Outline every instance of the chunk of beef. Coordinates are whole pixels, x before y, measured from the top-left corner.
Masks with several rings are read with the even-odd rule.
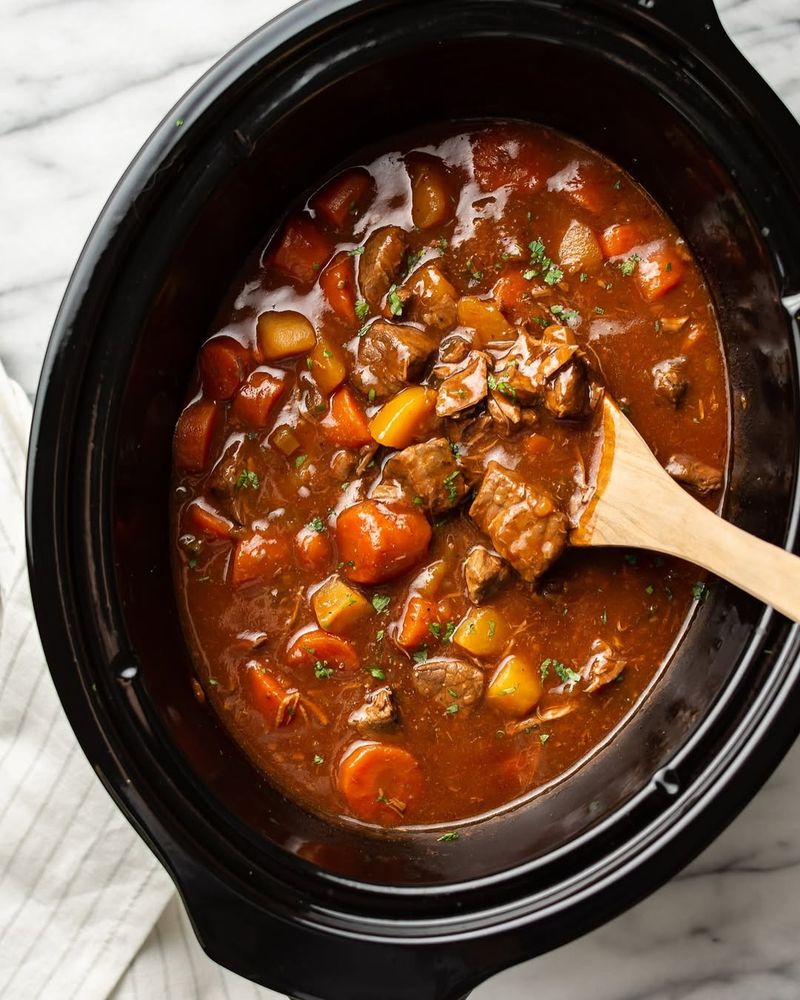
[[[515,401],[525,405],[539,404],[544,400],[549,380],[565,367],[578,358],[578,345],[556,341],[536,341],[527,334],[522,332],[506,356],[495,367],[495,376],[498,387]]]
[[[581,671],[584,679],[589,682],[583,690],[587,693],[591,693],[616,679],[626,666],[626,660],[616,654],[608,644],[599,639],[595,639],[592,645],[592,653]]]
[[[510,568],[503,558],[482,545],[476,545],[469,552],[464,562],[464,578],[469,600],[474,604],[480,604],[495,591],[509,576]]]
[[[355,469],[358,462],[358,456],[356,452],[347,449],[343,449],[336,452],[332,457],[330,463],[331,472],[336,479],[342,482],[349,480]]]
[[[498,431],[506,435],[518,427],[522,420],[523,413],[522,408],[504,393],[496,389],[491,391],[486,411],[497,426]],[[532,415],[532,411],[526,411]]]
[[[684,396],[689,384],[686,376],[688,360],[684,355],[666,359],[658,363],[652,368],[653,382],[655,392],[676,406]]]
[[[438,355],[440,364],[457,364],[465,360],[472,347],[472,340],[462,333],[456,333],[443,340],[440,345]]]
[[[247,510],[251,511],[260,494],[259,482],[264,480],[258,461],[258,453],[239,439],[227,447],[211,471],[208,482],[209,490],[214,496],[216,505],[220,512],[239,525],[246,523],[249,519]]]
[[[559,370],[547,383],[545,388],[544,407],[554,416],[561,419],[577,419],[587,414],[590,403],[589,383],[586,366],[580,358],[575,358]]]
[[[227,447],[213,468],[209,477],[208,486],[211,492],[219,499],[230,500],[236,494],[236,485],[242,470],[242,442],[238,440]]]
[[[417,269],[398,290],[398,297],[403,306],[403,318],[423,325],[441,333],[452,329],[457,323],[457,292],[438,266],[434,263],[428,263]]]
[[[362,295],[374,312],[379,311],[384,297],[391,286],[396,283],[400,275],[404,256],[407,246],[407,234],[400,227],[388,226],[377,230],[369,237],[364,246],[364,252],[359,257],[358,280]]]
[[[443,380],[437,393],[436,412],[438,416],[450,416],[476,405],[487,395],[488,358],[483,352],[471,351],[464,362]]]
[[[460,660],[443,658],[413,664],[413,682],[416,690],[425,697],[429,697],[445,707],[456,705],[460,708],[466,708],[478,701],[483,691],[484,677],[480,669]]]
[[[458,450],[457,463],[469,488],[480,481],[483,476],[489,457],[498,445],[497,428],[489,413],[482,413],[468,420],[456,420],[448,421],[447,434]]]
[[[384,481],[399,483],[407,498],[430,513],[435,515],[451,509],[459,504],[467,492],[467,486],[459,469],[448,441],[442,437],[407,447],[393,455],[384,465]]]
[[[392,395],[421,376],[430,357],[437,347],[436,339],[412,326],[393,324],[379,319],[371,325],[359,341],[356,364],[350,379],[358,389],[366,394],[373,388],[376,398],[382,399]]]
[[[534,582],[564,550],[567,540],[567,518],[557,507],[551,494],[543,488],[532,486],[517,474],[491,461],[469,513],[476,522],[491,539],[497,552],[510,563],[525,581]]]
[[[398,714],[393,692],[389,685],[371,691],[366,694],[363,704],[351,713],[348,720],[348,724],[356,729],[363,736],[367,736],[376,731],[389,728],[396,723]]]
[[[669,460],[665,468],[669,475],[679,482],[690,487],[700,496],[704,496],[722,488],[722,472],[686,454],[674,454]]]

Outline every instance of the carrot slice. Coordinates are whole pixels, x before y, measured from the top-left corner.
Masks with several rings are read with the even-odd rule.
[[[319,281],[322,290],[331,309],[346,322],[356,323],[355,302],[355,275],[353,257],[346,253],[340,253],[334,257],[321,273]]]
[[[206,342],[200,352],[199,364],[204,394],[211,399],[220,400],[229,399],[236,391],[246,375],[249,353],[246,347],[232,337],[226,336],[218,336]]]
[[[216,404],[210,400],[200,399],[188,405],[181,414],[176,427],[173,445],[176,465],[184,471],[192,473],[202,472],[208,464],[218,419],[218,412]]]
[[[418,596],[412,596],[407,603],[397,637],[397,644],[406,649],[414,649],[431,640],[432,634],[429,626],[440,621],[437,603]]]
[[[239,388],[232,405],[231,414],[238,422],[254,429],[262,429],[266,427],[271,413],[284,388],[284,380],[269,372],[262,370],[253,371],[243,385]]]
[[[320,629],[316,629],[305,633],[292,643],[287,650],[287,662],[299,665],[319,667],[323,670],[334,668],[348,673],[358,671],[361,665],[360,658],[355,648],[349,641]]]
[[[532,314],[534,301],[531,297],[532,282],[523,278],[523,272],[515,269],[507,272],[501,276],[492,289],[492,295],[499,309],[512,323],[520,323],[530,318]]]
[[[600,236],[600,243],[605,257],[609,258],[626,254],[636,246],[640,245],[643,241],[642,233],[636,223],[626,223],[613,225],[604,230]]]
[[[299,692],[287,690],[280,682],[257,661],[250,661],[245,668],[245,687],[250,703],[264,718],[271,730],[290,724],[294,718],[296,706],[299,699]]]
[[[329,241],[308,216],[297,216],[286,224],[280,242],[271,257],[271,263],[283,273],[301,283],[309,284],[313,282],[321,268],[330,256],[331,248]]]
[[[283,535],[267,535],[256,531],[237,543],[232,555],[230,567],[230,582],[233,587],[239,587],[272,576],[287,564],[290,552],[287,540]]]
[[[300,530],[295,537],[295,547],[298,560],[304,568],[312,570],[325,570],[330,564],[333,552],[330,540],[325,531],[319,531],[312,527],[307,525]]]
[[[372,178],[368,171],[362,168],[355,168],[344,172],[335,177],[317,194],[311,200],[311,207],[330,224],[336,227],[341,227],[345,221],[358,207],[372,185]]]
[[[344,448],[357,448],[370,443],[372,439],[367,418],[353,391],[346,385],[334,392],[331,398],[329,411],[320,423],[323,432],[333,443]]]
[[[340,557],[343,562],[342,572],[352,581],[369,584],[375,584],[394,578],[420,561],[426,552],[432,536],[431,528],[425,516],[417,509],[406,504],[365,500],[345,509],[337,518],[336,539]]]
[[[186,513],[187,524],[192,530],[215,539],[229,539],[234,526],[232,522],[211,508],[202,500],[195,500],[188,507]]]
[[[634,275],[638,287],[644,299],[649,302],[653,301],[661,297],[675,287],[682,281],[684,270],[684,264],[670,248],[656,249],[639,262]]]
[[[347,751],[340,762],[338,770],[338,786],[351,812],[362,820],[390,824],[402,821],[423,791],[424,781],[421,769],[415,757],[408,751],[396,745],[373,742],[357,744]]]

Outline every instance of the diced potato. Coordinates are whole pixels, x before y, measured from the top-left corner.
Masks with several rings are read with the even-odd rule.
[[[495,708],[506,715],[516,717],[524,716],[536,706],[542,695],[542,683],[538,668],[522,657],[513,654],[503,659],[489,684],[486,694],[487,701]]]
[[[378,443],[387,447],[403,448],[412,443],[425,427],[435,411],[437,392],[420,386],[412,386],[404,389],[382,406],[369,423],[369,429],[372,436]]]
[[[416,157],[408,159],[407,168],[411,179],[412,201],[412,218],[414,225],[423,230],[446,223],[453,214],[453,209],[446,170],[442,162],[431,157]]]
[[[291,455],[300,448],[300,441],[292,429],[286,425],[280,425],[274,430],[269,439],[270,444],[287,456]]]
[[[584,272],[594,272],[603,262],[603,253],[594,231],[588,226],[576,220],[572,220],[564,234],[561,241],[558,254],[561,267],[569,273]]]
[[[347,375],[347,369],[341,349],[336,345],[321,337],[309,355],[311,362],[310,371],[320,390],[324,395],[328,395],[344,381]]]
[[[457,310],[459,325],[475,330],[481,343],[488,343],[494,341],[513,340],[516,335],[514,328],[509,324],[497,306],[491,301],[483,300],[473,296],[464,296],[458,302]]]
[[[510,631],[507,621],[503,615],[492,607],[471,608],[458,625],[453,635],[452,641],[471,654],[477,657],[493,656],[501,653],[509,639]]]
[[[260,315],[257,322],[257,339],[259,352],[262,358],[269,361],[278,360],[310,351],[315,347],[316,339],[314,328],[310,321],[299,312],[289,310],[265,312]]]
[[[447,574],[447,563],[441,559],[426,566],[414,579],[409,587],[409,591],[427,598],[433,597],[437,595]]]
[[[330,577],[320,586],[311,599],[312,608],[321,628],[337,634],[347,630],[370,613],[372,609],[370,602],[358,591],[345,582],[339,577],[335,575]]]

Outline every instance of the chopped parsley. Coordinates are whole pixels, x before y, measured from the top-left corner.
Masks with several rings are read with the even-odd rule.
[[[381,681],[385,680],[385,672],[379,667],[375,666],[369,669],[369,674],[376,679]]]
[[[541,276],[546,285],[552,286],[558,284],[563,278],[563,272],[546,253],[545,245],[540,238],[529,243],[529,248],[531,255],[530,267],[523,273],[523,277],[529,281],[537,276]]]
[[[423,250],[417,251],[408,251],[406,256],[405,271],[408,274],[413,271],[423,255]]]
[[[314,362],[310,357],[306,357],[306,366],[309,371],[312,370]]]
[[[392,316],[398,316],[402,315],[404,306],[402,301],[400,298],[396,285],[392,285],[388,291],[387,302]]]
[[[391,601],[390,596],[380,595],[375,595],[372,599],[372,605],[377,613],[382,613],[387,609]]]
[[[412,502],[416,505],[418,506],[422,506],[423,504],[423,499],[420,495],[415,495]]]
[[[328,666],[326,661],[321,661],[317,660],[314,665],[314,674],[317,679],[328,679],[333,675],[334,669]]]
[[[184,123],[184,119],[183,118],[179,118],[175,120],[175,126],[178,127],[182,127]]]
[[[245,488],[258,489],[260,485],[260,480],[256,472],[245,469],[240,474],[236,482],[236,489],[243,489]]]
[[[539,733],[539,739],[542,744],[545,744],[550,738],[550,734],[541,733],[540,735]]]
[[[603,315],[605,311],[603,307],[599,306],[595,306],[594,310],[596,314],[601,315]]]
[[[365,249],[364,246],[358,246],[348,251],[348,254],[352,256],[359,256],[363,254]]]
[[[423,646],[422,648],[413,654],[413,658],[416,664],[423,664],[427,662],[428,658],[428,653],[427,646]]]
[[[320,516],[315,516],[307,525],[307,527],[314,531],[321,533],[325,531],[325,524]]]
[[[382,641],[385,635],[385,631],[386,630],[382,629],[376,632],[375,640],[378,642]]]
[[[484,276],[483,271],[475,268],[471,259],[466,261],[465,268],[470,277],[470,281],[476,283],[480,281]]]
[[[562,682],[566,683],[574,684],[581,680],[581,674],[578,673],[559,661],[553,659],[553,667],[557,675]]]
[[[437,842],[448,843],[458,841],[460,836],[458,832],[454,831],[451,831],[444,834],[437,838]]]
[[[373,387],[368,390],[368,400],[371,404],[375,401],[376,397],[376,391]]]
[[[443,482],[448,500],[451,502],[455,502],[458,498],[458,489],[455,481],[460,474],[460,470],[455,470],[444,478]]]
[[[589,280],[588,279],[589,277],[587,273],[582,271],[579,275],[579,280],[582,284]]]
[[[369,312],[369,305],[365,300],[359,299],[355,304],[355,313],[357,318],[361,323],[365,320]]]
[[[655,587],[651,584],[649,584],[645,587],[645,591],[648,595],[652,595],[654,592]]]
[[[638,557],[636,553],[625,553],[624,559],[627,564],[632,566],[636,566],[638,562]]]
[[[324,763],[324,757],[319,754],[315,754],[313,758],[313,763],[316,765],[320,765]]]
[[[456,704],[450,704],[445,710],[445,714],[449,714],[451,715],[456,714],[459,710],[459,706]]]
[[[458,443],[453,441],[449,441],[449,446],[452,453],[454,457],[458,457],[460,450]]]
[[[705,583],[701,582],[695,582],[692,587],[692,595],[695,600],[702,602],[708,597],[709,589]]]
[[[641,258],[635,253],[620,263],[620,270],[623,275],[627,277],[631,276],[635,272],[637,265]]]
[[[436,244],[442,253],[446,252],[449,246],[449,243],[446,237],[440,237],[436,242]]]
[[[448,621],[445,627],[445,629],[442,635],[442,642],[449,642],[454,634],[456,627],[455,621]]]
[[[580,320],[580,315],[577,311],[569,309],[561,305],[552,305],[549,310],[552,314],[563,321],[568,322],[571,320]]]
[[[302,454],[296,457],[294,461],[295,468],[300,468],[307,460],[308,455]]]
[[[496,633],[496,620],[490,620],[488,624],[488,637],[493,638]]]
[[[442,631],[442,627],[440,623],[436,622],[428,623],[428,629],[434,636],[437,640],[441,638]]]

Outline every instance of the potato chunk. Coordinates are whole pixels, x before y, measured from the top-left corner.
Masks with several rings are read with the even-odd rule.
[[[458,625],[453,635],[452,642],[476,657],[485,657],[497,655],[502,651],[508,640],[510,632],[507,621],[503,615],[494,608],[487,607],[470,609]]]
[[[312,607],[320,627],[336,634],[347,630],[371,612],[371,605],[361,593],[335,575],[328,578],[314,594],[311,600]]]
[[[314,327],[306,317],[294,310],[265,312],[258,317],[257,328],[258,348],[263,359],[269,361],[282,359],[310,351],[315,347],[316,341]]]
[[[542,684],[539,670],[524,658],[512,653],[502,661],[491,680],[486,693],[487,701],[503,714],[514,717],[521,717],[533,709],[542,696]]]

